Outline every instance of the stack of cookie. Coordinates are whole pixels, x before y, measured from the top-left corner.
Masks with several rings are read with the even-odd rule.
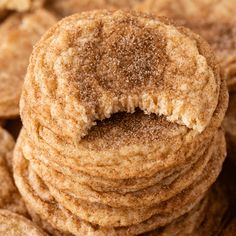
[[[17,143],[14,156],[14,175],[16,183],[34,220],[48,231],[55,234],[78,235],[136,235],[153,231],[155,235],[183,235],[183,227],[185,234],[201,234],[200,229],[207,216],[206,212],[221,212],[218,217],[225,212],[226,206],[223,200],[214,205],[208,191],[220,172],[226,153],[224,136],[220,127],[226,110],[228,97],[225,81],[220,78],[215,59],[207,43],[197,35],[182,27],[176,27],[166,20],[137,13],[100,11],[95,11],[75,15],[65,18],[47,32],[36,46],[31,57],[21,99],[21,116],[24,126]]]

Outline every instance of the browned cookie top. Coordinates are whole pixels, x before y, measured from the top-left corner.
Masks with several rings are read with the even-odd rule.
[[[112,113],[123,112],[133,113],[139,107],[144,113],[162,115],[170,122],[181,124],[200,132],[209,124],[218,102],[220,83],[218,68],[215,64],[214,57],[205,41],[198,36],[187,30],[177,28],[164,19],[131,12],[119,11],[112,12],[108,11],[95,11],[74,15],[61,21],[47,33],[37,45],[32,55],[21,100],[21,114],[27,130],[27,125],[35,119],[42,119],[45,124],[41,125],[59,135],[70,136],[71,140],[75,143],[88,133],[89,129],[95,125],[95,121],[111,117]]]

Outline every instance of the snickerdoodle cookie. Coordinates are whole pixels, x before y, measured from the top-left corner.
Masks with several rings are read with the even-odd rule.
[[[6,209],[21,214],[26,215],[27,213],[25,206],[21,197],[14,183],[12,175],[12,158],[14,146],[15,144],[13,138],[6,131],[1,128],[0,129],[0,209]]]
[[[222,75],[227,79],[227,83],[230,90],[236,90],[236,1],[222,0],[199,0],[162,0],[158,1],[152,0],[146,0],[135,8],[138,10],[169,17],[173,19],[178,25],[185,25],[205,38],[215,51],[217,58],[221,65],[222,71]]]
[[[12,235],[19,236],[46,236],[47,234],[41,229],[32,222],[24,217],[6,210],[0,210],[0,235],[9,236],[14,236]]]
[[[32,9],[30,10],[41,7],[43,4],[44,0],[1,0],[0,3],[0,11],[1,9],[6,10],[13,10],[21,12],[26,11]]]
[[[108,9],[112,10],[119,9],[130,9],[137,5],[138,4],[144,0],[78,0],[47,0],[45,6],[45,7],[59,17],[63,17],[68,16],[72,14],[81,12],[86,11],[88,11],[100,9]]]
[[[0,73],[0,118],[15,117],[19,115],[19,98],[21,93],[21,89],[26,72],[30,54],[34,45],[49,26],[56,22],[55,18],[49,13],[44,10],[37,10],[36,12],[30,13],[14,14],[8,17],[0,26]]]

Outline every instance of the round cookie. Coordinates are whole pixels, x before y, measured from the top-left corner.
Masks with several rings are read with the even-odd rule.
[[[38,10],[32,13],[18,14],[14,14],[8,17],[0,26],[0,32],[1,36],[0,41],[0,107],[0,118],[6,118],[15,117],[19,115],[19,98],[21,93],[21,89],[26,72],[29,61],[29,57],[31,53],[34,44],[39,40],[40,36],[44,33],[47,28],[56,22],[56,19],[49,13],[44,10]]]
[[[205,204],[196,212],[195,217],[192,211],[183,216],[178,220],[163,228],[144,234],[142,235],[149,236],[153,235],[168,236],[200,236],[205,235],[209,236],[222,235],[222,231],[225,225],[225,217],[229,209],[229,204],[227,196],[223,186],[217,182],[217,183],[213,185],[206,198],[205,199]]]
[[[228,97],[224,79],[220,79],[219,70],[208,44],[197,35],[182,27],[176,27],[165,19],[133,12],[104,10],[77,14],[66,18],[51,28],[36,45],[30,60],[20,104],[25,136],[20,135],[15,151],[14,160],[14,176],[17,186],[30,210],[55,229],[77,235],[136,235],[164,227],[193,210],[192,215],[201,211],[201,200],[220,172],[225,156],[225,144],[220,127],[226,109]],[[84,174],[94,182],[105,184],[109,187],[114,187],[113,182],[119,181],[120,187],[125,189],[123,193],[114,189],[104,193],[80,184],[80,177]],[[127,183],[131,178],[135,178],[130,193]],[[149,186],[145,186],[150,178],[153,182]],[[200,221],[193,217],[197,226]]]
[[[15,144],[13,139],[6,131],[1,128],[0,129],[0,209],[6,209],[20,214],[27,215],[27,211],[25,207],[24,203],[14,183],[12,176],[12,161],[13,149]]]
[[[86,97],[86,101],[83,103],[83,98],[79,103],[77,96],[78,95],[75,89],[78,88],[76,81],[76,84],[68,82],[62,82],[64,80],[69,80],[73,78],[73,76],[68,74],[66,75],[62,75],[66,72],[66,68],[63,67],[64,63],[60,62],[60,59],[56,56],[54,61],[58,61],[58,66],[53,66],[53,68],[57,70],[61,70],[60,77],[59,81],[61,81],[62,85],[57,85],[52,82],[48,83],[46,81],[50,78],[45,74],[45,81],[41,80],[39,81],[48,85],[43,86],[37,85],[36,77],[45,73],[52,75],[56,73],[49,73],[48,69],[45,63],[43,65],[35,63],[33,57],[36,60],[42,57],[46,59],[47,57],[50,62],[51,58],[52,58],[51,51],[47,49],[47,44],[43,43],[49,37],[49,42],[54,37],[58,39],[62,44],[57,41],[56,47],[64,48],[65,44],[67,40],[70,35],[69,31],[68,36],[65,30],[61,31],[67,35],[63,35],[65,36],[59,34],[60,28],[64,28],[63,24],[67,25],[67,20],[69,24],[77,24],[77,22],[84,21],[83,19],[87,17],[91,13],[91,17],[98,18],[100,17],[106,19],[107,16],[114,17],[114,21],[111,26],[118,24],[118,19],[121,18],[127,19],[127,21],[131,23],[126,23],[129,27],[134,28],[137,33],[143,34],[143,31],[139,32],[130,20],[131,19],[137,19],[141,16],[132,16],[132,13],[123,12],[119,11],[112,13],[105,11],[100,12],[86,13],[79,15],[75,15],[65,19],[60,22],[57,26],[53,27],[37,46],[35,50],[31,59],[31,69],[29,69],[21,101],[21,113],[24,125],[25,128],[35,144],[40,146],[41,156],[44,151],[48,159],[52,158],[54,163],[56,162],[62,166],[70,166],[78,170],[82,170],[88,174],[95,176],[102,176],[108,178],[122,178],[143,177],[152,175],[158,171],[157,166],[160,166],[159,170],[165,167],[170,163],[163,158],[167,156],[171,159],[172,157],[172,165],[174,160],[178,160],[183,157],[192,155],[195,148],[199,146],[198,139],[195,139],[196,142],[192,141],[191,136],[193,139],[200,133],[195,130],[190,130],[183,126],[178,125],[175,123],[171,123],[166,120],[165,117],[158,117],[154,115],[147,119],[147,121],[143,120],[142,116],[138,116],[136,123],[142,124],[138,127],[149,127],[147,124],[151,122],[152,126],[154,126],[154,135],[146,135],[149,139],[141,139],[137,136],[134,140],[124,135],[125,139],[133,141],[133,143],[128,142],[127,145],[123,145],[114,147],[114,145],[110,145],[108,148],[104,147],[99,149],[99,146],[95,144],[97,143],[100,137],[98,136],[97,140],[93,140],[93,134],[92,139],[88,140],[89,136],[93,131],[93,127],[96,129],[96,125],[89,129],[89,126],[93,125],[91,117],[98,115],[97,112],[102,116],[102,114],[100,114],[106,107],[104,109],[97,107],[95,110],[96,103],[99,107],[101,102],[105,102],[105,95],[98,101],[91,98],[92,94],[96,97],[97,90],[94,93],[88,90],[89,86],[85,83],[92,83],[93,80],[83,81],[80,86],[83,87],[83,86],[87,87],[87,90],[83,89],[84,94],[80,95]],[[217,71],[217,67],[214,63],[214,59],[206,43],[197,36],[189,31],[182,29],[177,29],[173,26],[167,24],[161,21],[157,20],[155,25],[160,25],[161,28],[166,27],[170,30],[168,27],[173,27],[172,30],[179,36],[177,37],[183,38],[192,43],[196,46],[196,42],[198,42],[196,50],[205,56],[205,58],[198,54],[205,62],[209,65],[205,72],[208,73],[208,69],[216,74],[212,77],[216,78],[217,90],[220,90],[220,85],[221,83],[218,77]],[[131,113],[137,104],[133,104],[133,109],[132,106],[132,100],[130,97],[128,105],[125,100],[120,104],[118,100],[114,102],[118,104],[114,108],[110,107],[111,98],[106,101],[108,105],[107,115],[111,114],[113,108],[118,112],[121,107],[125,106],[129,106],[128,112],[129,110]],[[57,95],[61,98],[55,100],[55,96],[48,96],[51,92],[55,91],[55,87],[51,88],[55,85],[64,94],[69,94],[71,100],[66,101],[62,101],[66,96]],[[145,106],[148,106],[150,113],[156,106],[151,101],[145,100],[145,103],[139,104],[144,110]],[[113,132],[117,132],[121,131],[123,132],[115,137],[124,137],[120,134],[126,133],[124,129],[128,126],[125,125],[119,129],[118,126],[114,126]],[[223,96],[223,101],[221,100],[219,101],[224,103],[222,111],[221,111],[223,116],[225,107],[226,109],[227,98],[226,92],[224,89]],[[205,135],[210,133],[209,137],[215,134],[209,128],[203,135],[198,138],[202,137],[201,141],[205,140]],[[108,86],[98,81],[102,85],[100,86],[91,85],[90,87],[96,88],[101,92],[107,91],[99,87],[104,86]],[[139,19],[145,22],[153,22],[152,18],[144,16]],[[103,141],[101,137],[102,144],[106,144],[107,140],[112,140],[114,136],[110,131],[109,135],[111,135],[109,139]],[[82,129],[88,129],[88,133],[85,137],[81,139],[81,135],[86,134],[83,132],[81,133]],[[131,81],[128,81],[126,87],[133,84],[132,79],[133,74],[130,79],[129,72],[127,75]],[[186,142],[187,149],[181,147],[183,140],[188,142]],[[155,84],[155,78],[158,79],[158,75],[147,85],[148,89],[152,82]],[[138,134],[137,129],[134,125],[134,127],[130,126],[132,131]],[[221,118],[219,115],[216,119],[218,123],[216,127],[221,123]],[[76,74],[76,76],[83,76],[83,70]],[[140,35],[139,39],[141,44],[145,42],[145,39],[142,39]],[[40,71],[35,78],[34,72],[38,69]],[[215,103],[218,103],[218,96],[214,96]],[[113,90],[113,93],[108,90],[110,98],[115,92]],[[66,91],[64,91],[64,84],[69,84],[70,86],[68,87],[66,85]],[[189,152],[188,155],[182,155],[181,151],[184,152]],[[92,19],[88,21],[88,25],[92,22],[97,20]],[[211,117],[209,127],[212,127],[213,125]],[[57,76],[50,79],[53,79],[57,84]],[[139,46],[136,50],[140,51],[143,47]],[[64,106],[70,106],[69,103],[74,105],[65,109]],[[158,130],[160,134],[160,129],[162,129],[161,135],[157,136]],[[132,46],[128,44],[127,49],[132,49]],[[50,51],[50,56],[43,55]],[[92,73],[91,77],[95,73],[92,70],[88,73]],[[71,89],[76,93],[72,97],[72,93]],[[126,54],[126,48],[121,50]],[[77,58],[77,54],[73,58],[73,55],[70,59]],[[113,121],[112,117],[106,122]],[[172,95],[176,97],[176,90]],[[196,97],[196,101],[203,100]],[[84,112],[89,112],[89,114],[80,114]],[[57,52],[56,48],[53,47],[53,51]],[[126,88],[122,89],[122,91],[127,92]],[[150,127],[149,133],[149,134],[153,131]],[[166,93],[170,92],[167,85],[167,91]],[[152,86],[150,93],[155,87]],[[134,70],[134,74],[140,72],[136,71]],[[179,136],[181,132],[184,137]],[[153,138],[154,140],[150,142],[150,138]],[[169,151],[173,153],[168,156]],[[119,42],[119,36],[118,39],[113,39]],[[84,25],[80,27],[82,28],[86,28]],[[97,24],[96,26],[92,26],[93,28],[97,28]],[[139,64],[131,66],[133,68]],[[85,105],[80,106],[80,102]],[[78,113],[74,117],[73,113]],[[110,24],[106,25],[109,29]],[[67,61],[68,65],[72,62]],[[33,69],[34,67],[34,63],[37,68]],[[191,82],[196,80],[195,79],[191,79]],[[195,102],[191,101],[192,102],[188,104],[193,104]],[[81,28],[75,25],[75,28]],[[119,75],[119,69],[116,73]],[[119,143],[119,140],[113,139]],[[121,73],[120,79],[123,78]],[[51,66],[55,64],[53,63],[49,65]],[[203,97],[211,97],[210,95]],[[88,105],[91,101],[92,101],[92,104]],[[175,108],[173,108],[173,112],[175,112]],[[156,125],[160,122],[160,126]],[[159,32],[159,27],[156,26]],[[53,33],[53,36],[48,37]],[[141,119],[142,122],[137,122]],[[99,123],[98,126],[98,133],[99,131]],[[191,145],[195,146],[192,149]],[[89,47],[88,49],[90,52],[91,50]],[[142,78],[143,74],[139,76]],[[122,95],[117,94],[118,97]],[[146,99],[145,96],[141,98]],[[156,150],[158,150],[158,157]],[[164,85],[169,83],[165,82]],[[104,55],[104,61],[106,58]],[[40,87],[42,91],[38,89]],[[88,93],[90,97],[87,97]],[[86,110],[86,106],[89,105]],[[188,109],[189,112],[192,109]],[[39,159],[40,155],[37,155]],[[64,38],[66,40],[64,43]],[[130,123],[133,121],[131,119]],[[215,126],[213,130],[215,131]],[[145,137],[143,133],[142,136]],[[149,80],[149,77],[146,78]],[[96,83],[96,80],[93,82]],[[118,87],[118,84],[115,86]],[[215,107],[213,112],[214,114]],[[78,17],[78,21],[76,20]],[[75,88],[73,87],[75,84]],[[162,145],[162,141],[164,145]],[[52,45],[48,46],[51,47]]]
[[[99,229],[87,222],[81,220],[73,215],[68,211],[58,204],[56,202],[50,195],[46,187],[42,186],[43,190],[43,195],[38,195],[27,182],[21,182],[21,178],[24,176],[19,176],[15,178],[19,185],[21,185],[22,195],[26,194],[25,197],[26,202],[31,205],[34,209],[40,216],[43,220],[47,221],[53,226],[58,229],[62,231],[68,231],[73,234],[78,235],[85,235],[89,232],[95,235],[130,235],[130,233],[124,231],[124,229],[120,228],[120,233],[115,230],[116,229],[99,227]],[[27,170],[24,170],[24,173],[27,174]],[[18,156],[18,161],[22,161]],[[140,228],[143,229],[143,227]]]
[[[134,192],[151,186],[159,182],[168,183],[176,179],[179,175],[183,173],[188,169],[200,158],[201,158],[206,149],[205,147],[200,149],[198,154],[194,155],[181,165],[178,165],[172,168],[158,172],[149,178],[140,178],[118,179],[114,180],[91,176],[86,174],[82,172],[76,172],[72,169],[68,167],[66,171],[62,172],[60,166],[51,164],[42,160],[39,161],[33,154],[31,147],[27,142],[26,144],[24,139],[24,143],[22,148],[25,158],[29,160],[34,168],[40,175],[44,175],[46,176],[50,175],[50,179],[54,177],[59,178],[64,175],[70,177],[70,180],[76,183],[89,186],[96,191],[101,192],[103,191],[107,192],[114,191],[118,193],[124,194],[128,192]],[[23,134],[21,134],[21,141],[23,141]],[[47,171],[45,174],[45,169]]]
[[[53,12],[59,17],[63,17],[71,15],[75,13],[77,13],[85,11],[89,11],[99,9],[110,9],[110,10],[114,9],[118,9],[125,8],[130,9],[139,3],[143,1],[144,0],[79,0],[81,1],[75,0],[48,0],[45,7],[49,10]]]
[[[183,25],[193,30],[205,38],[212,47],[216,53],[217,58],[221,65],[222,70],[222,74],[227,80],[228,87],[231,91],[236,89],[236,39],[236,1],[221,0],[219,1],[211,0],[207,1],[201,0],[162,0],[158,1],[152,0],[146,0],[135,8],[148,13],[153,13],[169,17],[175,20],[178,25]]]
[[[26,11],[32,9],[30,10],[35,9],[41,7],[43,4],[44,0],[1,0],[0,5],[0,9],[7,10],[14,10],[20,12]]]
[[[35,225],[29,220],[19,215],[6,210],[0,210],[0,234],[6,236],[11,236],[15,235],[20,236],[45,236],[48,235]]]
[[[210,121],[218,102],[220,83],[218,68],[212,59],[213,56],[208,46],[204,41],[194,34],[177,28],[161,19],[155,18],[145,15],[120,11],[111,12],[107,11],[95,11],[78,14],[65,18],[47,32],[34,49],[28,70],[21,100],[21,112],[23,123],[30,119],[28,112],[37,115],[38,119],[48,116],[47,123],[40,123],[40,127],[47,129],[50,124],[50,130],[60,137],[76,145],[88,132],[95,125],[95,121],[108,118],[114,113],[125,111],[132,113],[137,107],[149,114],[153,113],[165,116],[168,121],[183,124],[199,132],[203,131]],[[76,38],[74,48],[73,45],[76,29],[79,33]],[[180,56],[183,60],[180,64],[178,60]],[[127,43],[122,42],[125,35]],[[114,30],[113,36],[108,37]],[[30,131],[25,123],[25,128]],[[84,38],[88,39],[84,44]],[[74,70],[68,70],[71,66]],[[40,75],[41,80],[36,79]],[[109,65],[109,74],[107,65]]]

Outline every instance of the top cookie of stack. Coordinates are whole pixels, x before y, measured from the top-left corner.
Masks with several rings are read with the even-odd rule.
[[[21,97],[20,109],[24,128],[19,138],[15,154],[14,172],[16,183],[30,209],[57,229],[79,235],[89,232],[100,235],[130,235],[143,233],[168,224],[191,210],[196,212],[210,186],[218,175],[225,156],[225,143],[220,127],[227,105],[228,96],[225,81],[220,79],[219,70],[208,44],[197,35],[182,27],[176,27],[164,19],[137,13],[121,11],[94,11],[71,16],[62,20],[47,32],[33,50]],[[46,207],[44,197],[46,192],[50,196]],[[44,187],[44,194],[38,190],[37,184]],[[32,174],[37,181],[32,181]]]

